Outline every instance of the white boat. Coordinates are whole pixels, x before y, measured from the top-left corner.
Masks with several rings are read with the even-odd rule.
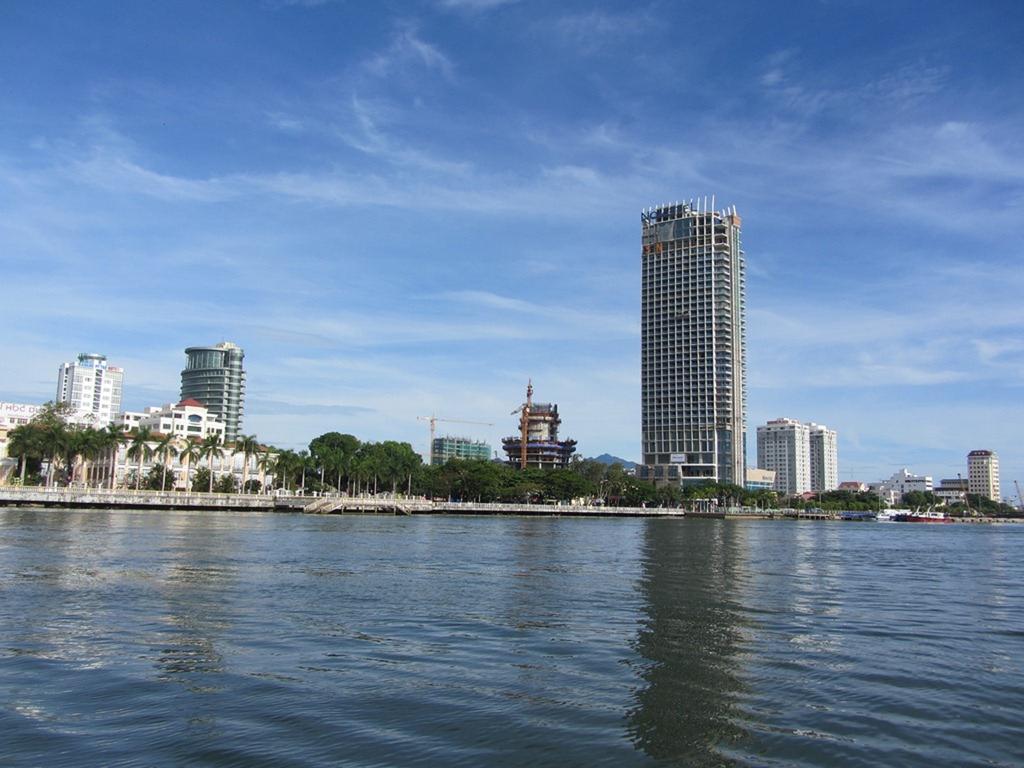
[[[876,518],[878,522],[895,522],[902,518],[904,518],[912,512],[908,509],[886,509],[880,511]]]

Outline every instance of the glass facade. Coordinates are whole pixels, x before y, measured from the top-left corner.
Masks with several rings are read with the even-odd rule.
[[[228,342],[209,347],[190,347],[185,350],[187,358],[185,369],[181,372],[181,400],[193,399],[201,403],[225,424],[224,442],[232,442],[240,435],[244,408],[245,374],[243,366],[244,352],[241,348]]]

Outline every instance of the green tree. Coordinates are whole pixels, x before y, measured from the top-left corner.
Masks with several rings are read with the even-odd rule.
[[[222,475],[218,478],[214,487],[214,492],[221,493],[236,493],[238,490],[238,485],[233,473],[228,472]]]
[[[138,465],[135,477],[135,485],[137,491],[139,489],[143,473],[143,466],[145,461],[152,457],[153,453],[150,443],[153,437],[151,429],[147,427],[139,427],[131,436],[131,441],[128,449],[127,456],[129,459],[138,461]]]
[[[242,480],[242,488],[245,489],[248,482],[248,470],[251,457],[258,454],[260,446],[256,435],[241,435],[235,442],[235,450],[243,455]]]
[[[193,491],[205,491],[208,487],[212,489],[212,471],[207,467],[198,467],[194,474],[191,489]]]
[[[343,480],[350,493],[351,489],[353,463],[361,444],[359,440],[353,435],[336,432],[327,432],[313,439],[309,445],[310,453],[315,456],[325,470],[330,471],[336,482],[336,488],[340,492],[343,486]]]
[[[212,493],[215,476],[214,463],[214,459],[218,457],[223,457],[224,453],[222,437],[218,434],[210,434],[200,443],[201,456],[207,460],[209,469],[208,488],[208,492]]]
[[[178,455],[177,438],[174,434],[167,434],[160,437],[157,441],[154,447],[154,454],[162,459],[161,463],[162,475],[159,490],[166,491],[166,477],[169,465],[172,459]]]
[[[104,455],[107,474],[106,480],[109,488],[113,491],[116,475],[116,465],[119,448],[125,441],[126,437],[122,428],[114,423],[98,431],[97,442],[98,455]]]
[[[185,481],[184,485],[186,489],[194,490],[191,481],[191,473],[193,465],[202,457],[202,446],[197,442],[191,438],[186,438],[180,449],[179,454],[180,459],[185,468]]]
[[[42,431],[36,426],[30,423],[16,427],[9,432],[8,439],[8,454],[13,457],[17,457],[20,461],[20,482],[23,486],[26,481],[28,465],[31,460],[40,465],[44,456],[44,451]]]
[[[267,446],[259,456],[257,466],[261,473],[260,485],[263,490],[268,489],[267,480],[267,475],[275,473],[277,469],[277,457]],[[271,483],[271,488],[273,484],[273,477]]]

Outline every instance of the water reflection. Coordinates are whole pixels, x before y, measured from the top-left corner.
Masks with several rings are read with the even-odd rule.
[[[234,532],[225,526],[211,532],[210,521],[197,515],[173,518],[165,533],[168,542],[164,560],[165,573],[158,586],[166,609],[161,621],[165,626],[153,650],[159,679],[177,682],[193,693],[208,693],[222,689],[218,677],[224,670],[223,656],[217,644],[232,624],[230,600],[224,598],[231,594],[236,575],[233,557],[236,545]]]
[[[741,620],[735,596],[742,576],[740,526],[711,521],[648,520],[644,532],[642,577],[639,586],[646,616],[636,637],[635,648],[648,663],[639,676],[645,684],[635,693],[635,706],[628,716],[628,731],[635,745],[655,759],[678,761],[687,765],[726,764],[720,750],[744,736],[737,723],[737,696],[742,686],[737,675],[741,650]]]

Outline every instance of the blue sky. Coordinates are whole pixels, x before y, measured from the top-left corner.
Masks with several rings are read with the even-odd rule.
[[[988,447],[1000,453],[1005,494],[1024,476],[1024,271],[1024,4],[834,0],[784,3],[609,2],[594,3],[481,0],[116,3],[4,3],[0,8],[0,236],[3,275],[0,399],[37,402],[54,397],[57,365],[88,349],[127,368],[126,407],[139,408],[176,399],[185,346],[229,339],[245,347],[249,380],[246,431],[295,449],[320,432],[337,429],[368,439],[398,438],[426,448],[424,413],[494,423],[495,427],[450,426],[498,445],[532,376],[538,400],[559,402],[565,434],[577,438],[582,453],[639,457],[639,212],[648,205],[712,194],[742,214],[748,266],[749,445],[756,425],[779,415],[822,422],[840,431],[840,478],[872,481],[905,466],[943,478],[965,471],[967,450]]]

